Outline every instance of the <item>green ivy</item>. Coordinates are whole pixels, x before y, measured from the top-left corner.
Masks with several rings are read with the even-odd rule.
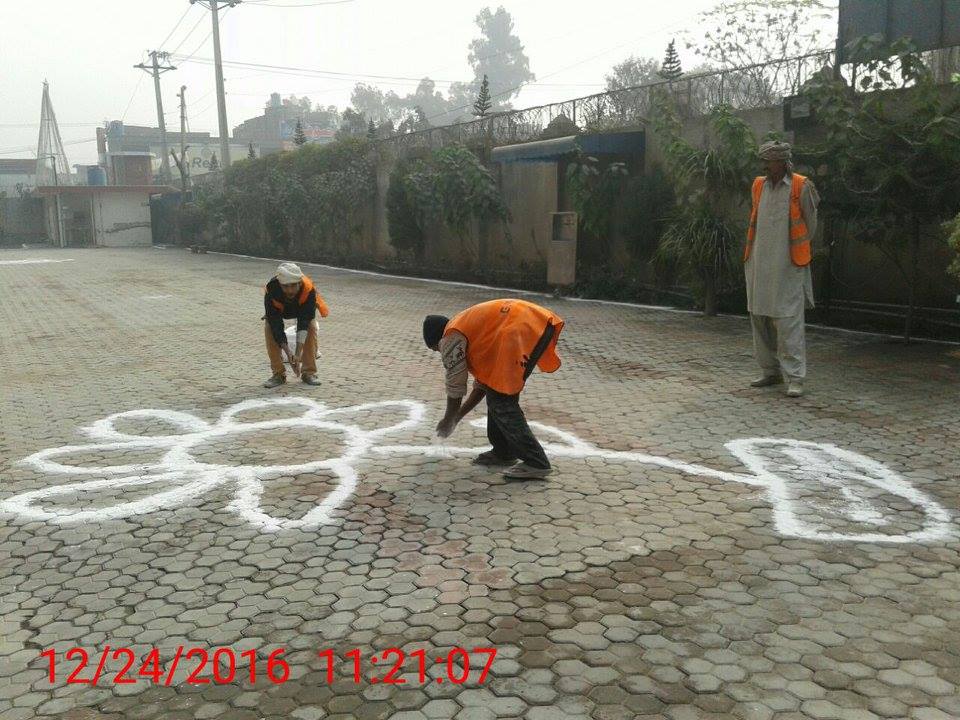
[[[506,224],[509,214],[493,175],[473,152],[461,145],[452,145],[433,152],[425,159],[413,161],[410,165],[398,169],[391,180],[392,192],[388,190],[388,220],[391,224],[391,242],[397,249],[418,248],[422,252],[423,233],[428,225],[437,224],[454,233],[462,240],[474,221],[498,220]],[[419,232],[414,232],[410,224],[411,219]],[[400,233],[394,237],[394,228]]]
[[[614,162],[602,169],[596,157],[581,155],[568,165],[566,172],[566,183],[581,226],[596,239],[602,242],[608,242],[611,234],[614,209],[623,189],[628,172],[624,163]]]

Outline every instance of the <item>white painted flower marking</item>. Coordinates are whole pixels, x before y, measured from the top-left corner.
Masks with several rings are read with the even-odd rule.
[[[384,436],[417,428],[425,417],[424,405],[410,400],[380,402],[334,409],[307,398],[288,397],[245,401],[229,407],[214,424],[187,413],[164,410],[137,410],[114,414],[81,429],[94,443],[46,449],[21,461],[41,473],[94,476],[98,478],[21,493],[0,502],[0,511],[63,524],[117,519],[183,505],[218,487],[233,486],[234,493],[228,509],[265,531],[315,528],[333,522],[332,512],[354,492],[358,481],[356,465],[371,456],[406,455],[440,458],[478,453],[482,448],[427,445],[380,444]],[[692,475],[762,487],[773,508],[774,525],[781,535],[823,541],[883,542],[936,542],[956,536],[951,514],[888,467],[860,454],[829,445],[785,439],[754,438],[733,440],[725,446],[750,472],[729,472],[649,454],[602,449],[560,429],[538,423],[530,423],[540,434],[555,439],[543,446],[555,458],[597,459],[657,466]],[[345,440],[340,456],[285,465],[228,465],[202,462],[195,457],[198,447],[213,440],[284,428],[339,433]],[[273,517],[262,508],[264,482],[275,478],[327,470],[337,478],[337,487],[300,519]],[[139,499],[97,508],[45,507],[42,501],[104,489],[138,488],[156,483],[174,486]],[[56,459],[80,453],[153,450],[161,453],[156,461],[90,467],[65,465]],[[147,436],[122,433],[115,425],[120,420],[159,420],[176,428],[176,434]],[[349,421],[350,416],[380,410],[401,410],[406,418],[394,424],[368,431]],[[284,407],[301,408],[298,416],[252,422],[238,419],[243,412]],[[899,507],[891,507],[888,498],[894,496],[916,508],[911,528],[904,532]],[[838,522],[870,526],[872,532],[837,531]],[[818,499],[822,494],[833,495],[832,503]],[[473,427],[484,427],[484,418],[472,421]]]

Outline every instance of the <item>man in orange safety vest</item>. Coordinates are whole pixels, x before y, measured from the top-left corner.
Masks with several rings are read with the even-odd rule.
[[[761,376],[752,382],[752,387],[764,387],[787,382],[787,396],[794,397],[802,396],[806,369],[804,326],[805,307],[813,308],[813,291],[810,267],[812,239],[816,232],[819,197],[812,181],[792,170],[790,144],[771,140],[760,147],[760,157],[765,166],[766,175],[755,178],[752,189],[752,206],[744,256],[747,298],[752,327],[755,355],[762,372]]]

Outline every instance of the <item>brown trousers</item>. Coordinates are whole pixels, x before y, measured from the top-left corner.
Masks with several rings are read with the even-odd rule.
[[[317,373],[316,359],[317,353],[317,322],[313,319],[308,327],[307,337],[301,351],[301,374],[312,375]],[[271,370],[274,375],[286,376],[286,369],[284,363],[284,357],[279,346],[274,339],[268,322],[264,321],[265,339],[267,352],[270,362]],[[291,351],[296,349],[291,347]]]

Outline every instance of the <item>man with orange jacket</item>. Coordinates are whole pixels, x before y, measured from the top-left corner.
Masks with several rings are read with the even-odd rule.
[[[329,309],[311,281],[295,263],[281,263],[275,277],[264,287],[264,327],[266,347],[273,375],[263,385],[267,388],[273,388],[286,383],[284,360],[285,355],[295,374],[300,375],[303,382],[310,385],[318,385],[316,362],[317,348],[317,324],[315,318],[317,310],[323,318],[328,316]],[[297,320],[295,350],[291,353],[284,326],[284,318]]]
[[[791,163],[791,145],[771,140],[762,145],[759,154],[765,165],[766,175],[755,178],[752,189],[752,208],[744,257],[747,298],[752,327],[755,353],[762,375],[751,383],[753,387],[764,387],[787,382],[787,396],[794,397],[802,396],[806,367],[804,327],[805,308],[814,306],[810,265],[812,240],[816,232],[819,197],[812,181],[793,171]]]
[[[535,366],[551,374],[561,366],[555,347],[565,321],[552,312],[531,302],[514,299],[499,299],[478,304],[465,310],[451,319],[437,315],[426,316],[423,325],[423,337],[427,347],[440,353],[446,372],[447,405],[445,415],[436,427],[439,437],[448,437],[460,421],[485,397],[487,402],[487,433],[492,449],[479,455],[473,462],[485,466],[506,466],[505,477],[519,479],[541,479],[550,474],[552,468],[541,445],[533,434],[519,405],[519,395]],[[475,377],[475,385],[465,402],[469,373]]]

